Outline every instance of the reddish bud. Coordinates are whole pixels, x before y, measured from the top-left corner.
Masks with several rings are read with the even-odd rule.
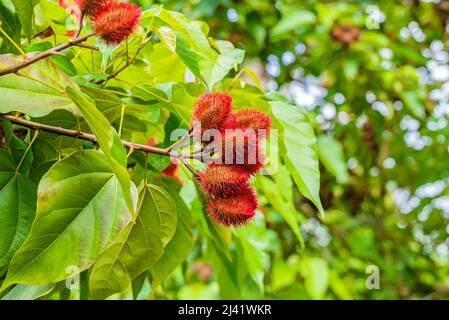
[[[231,112],[232,106],[232,97],[225,93],[209,93],[202,96],[198,101],[195,107],[193,118],[194,121],[199,121],[201,125],[201,133],[208,129],[215,128],[220,128],[223,123],[227,118]]]
[[[254,218],[256,208],[257,210],[258,204],[257,197],[254,189],[249,186],[245,186],[236,194],[224,198],[210,199],[207,205],[207,208],[211,218],[218,223],[227,226],[240,226],[245,224]]]
[[[120,43],[130,36],[137,26],[138,26],[142,12],[139,6],[135,4],[125,3],[124,2],[118,3],[114,1],[110,1],[104,6],[93,16],[92,21],[95,33],[103,39],[107,44],[116,45]]]
[[[181,185],[183,185],[183,181],[182,180],[179,176],[179,163],[176,163],[172,161],[168,167],[163,171],[163,175],[174,179]]]
[[[269,132],[271,128],[271,118],[266,113],[253,109],[244,109],[236,112],[236,125],[242,127],[246,129],[253,129],[259,136],[258,130],[266,130],[266,134],[265,137],[268,136]]]
[[[202,191],[206,194],[210,194],[216,196],[226,196],[237,193],[247,182],[249,178],[248,172],[243,167],[221,164],[211,164],[203,171],[198,174],[198,178]]]

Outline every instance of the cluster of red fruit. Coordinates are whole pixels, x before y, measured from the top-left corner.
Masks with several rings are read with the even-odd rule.
[[[217,159],[211,161],[202,172],[196,175],[203,192],[207,197],[207,209],[212,219],[218,223],[228,226],[240,226],[254,218],[258,203],[256,193],[249,183],[250,177],[260,172],[264,164],[264,158],[260,149],[260,142],[268,136],[271,125],[271,118],[263,112],[253,109],[244,109],[237,112],[232,112],[232,97],[225,93],[209,93],[200,98],[195,107],[194,114],[194,135],[201,134],[210,129],[215,129],[220,133],[212,143],[220,152]],[[195,124],[201,124],[201,130],[195,129]]]
[[[102,38],[107,44],[116,45],[128,38],[135,30],[139,24],[142,13],[141,9],[138,5],[127,2],[123,0],[74,0],[74,4],[71,6],[66,5],[66,0],[60,0],[60,5],[64,7],[69,7],[74,15],[79,17],[86,16],[90,17],[95,34]]]

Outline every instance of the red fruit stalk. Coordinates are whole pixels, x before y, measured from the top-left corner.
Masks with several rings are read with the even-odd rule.
[[[222,198],[211,199],[208,201],[207,208],[211,218],[216,222],[228,226],[241,226],[247,223],[254,218],[256,208],[257,210],[258,204],[257,198],[255,190],[248,186],[244,186],[239,193]]]
[[[249,178],[248,172],[241,167],[237,166],[232,166],[221,164],[211,164],[203,171],[199,173],[197,177],[203,192],[214,196],[224,197],[239,192],[246,184]]]
[[[139,23],[142,12],[139,6],[135,4],[125,3],[124,2],[118,3],[115,1],[110,1],[104,6],[93,16],[92,21],[95,33],[103,39],[107,44],[116,45],[127,39],[132,34]]]

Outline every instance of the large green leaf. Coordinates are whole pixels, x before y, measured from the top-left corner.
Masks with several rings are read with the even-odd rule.
[[[0,150],[0,244],[0,268],[7,265],[14,254],[24,241],[29,232],[35,215],[36,207],[36,190],[34,185],[27,177],[20,173],[16,173],[16,166],[10,157],[4,150]]]
[[[55,288],[56,284],[40,285],[28,285],[20,284],[13,287],[6,295],[1,298],[1,300],[35,300],[48,294]]]
[[[17,111],[35,117],[42,117],[57,109],[65,109],[79,116],[79,110],[70,98],[63,94],[65,86],[77,86],[65,74],[58,70],[52,61],[48,59],[36,63],[20,71],[23,76],[12,74],[5,75],[0,77],[0,94],[2,103],[0,105],[0,113],[8,113],[13,111]],[[17,56],[9,55],[0,55],[0,69],[20,63],[22,58]]]
[[[94,266],[90,278],[90,284],[89,286],[92,297],[98,299],[103,299],[115,293],[123,291],[131,285],[132,280],[145,271],[151,268],[162,255],[164,248],[172,238],[176,228],[177,220],[176,206],[172,198],[166,191],[155,185],[149,185],[144,187],[139,196],[139,202],[137,214],[137,220],[135,224],[130,224],[110,247],[102,253],[99,259]]]
[[[3,288],[15,283],[40,285],[61,281],[72,275],[66,271],[68,267],[76,267],[81,271],[87,269],[95,262],[99,255],[116,237],[131,220],[131,216],[123,197],[123,193],[106,157],[96,150],[77,152],[55,164],[42,179],[38,188],[38,195],[37,214],[29,235],[25,242],[13,257]]]
[[[112,169],[116,175],[123,190],[124,197],[130,211],[133,212],[133,205],[131,195],[131,183],[129,175],[126,168],[127,162],[126,151],[120,141],[116,132],[102,113],[97,109],[95,104],[92,99],[82,92],[71,87],[66,88],[68,94],[80,109],[83,115],[85,120],[94,134],[102,150],[109,161]]]
[[[153,289],[160,285],[164,279],[168,277],[187,256],[192,249],[195,239],[191,232],[191,213],[185,203],[174,188],[165,188],[175,202],[178,214],[178,221],[174,235],[167,245],[162,256],[151,269],[151,273],[153,278]]]
[[[348,172],[344,154],[343,148],[339,141],[334,138],[329,136],[322,135],[318,137],[317,143],[319,159],[330,173],[336,177],[338,182],[343,184],[347,182],[348,178]]]
[[[271,104],[275,122],[278,124],[280,131],[280,144],[282,151],[282,156],[284,161],[301,193],[313,202],[323,216],[324,212],[319,195],[320,183],[320,175],[315,134],[312,126],[303,112],[298,108],[292,105],[274,100]]]

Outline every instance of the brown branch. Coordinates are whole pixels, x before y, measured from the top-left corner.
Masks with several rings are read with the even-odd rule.
[[[66,136],[97,143],[96,135],[91,134],[63,128],[59,127],[56,127],[44,124],[26,120],[22,118],[10,115],[0,114],[0,119],[4,119],[8,120],[13,123],[29,128],[36,130],[44,131],[64,136]],[[133,143],[128,141],[122,140],[121,143],[126,147],[132,150],[136,150],[141,151],[145,153],[149,153],[167,156],[172,156],[178,158],[181,156],[170,152],[169,150],[146,145]]]
[[[48,50],[27,58],[23,63],[0,70],[0,76],[12,73],[15,73],[24,68],[38,61],[59,53],[60,52],[72,46],[77,45],[85,41],[89,38],[95,34],[91,33],[90,34],[80,37],[75,38],[65,43],[60,44]]]

